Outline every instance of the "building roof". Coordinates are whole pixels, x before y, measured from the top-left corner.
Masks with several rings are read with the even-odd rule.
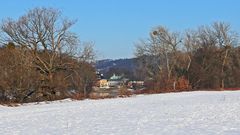
[[[113,73],[113,77],[112,75],[109,80],[121,80],[122,78],[122,76],[118,76],[114,74]]]

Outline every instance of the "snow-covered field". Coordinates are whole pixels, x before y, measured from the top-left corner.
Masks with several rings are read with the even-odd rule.
[[[135,97],[127,98],[97,100],[69,101],[55,102],[48,104],[26,104],[19,107],[10,107],[0,106],[0,135],[83,135],[217,135],[240,135],[240,91],[212,92],[190,92],[163,94],[151,95],[140,95]]]

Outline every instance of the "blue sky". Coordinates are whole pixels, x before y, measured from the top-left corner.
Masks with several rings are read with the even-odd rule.
[[[7,17],[17,18],[25,13],[30,9],[37,7],[49,7],[56,8],[62,11],[63,15],[68,17],[71,19],[78,19],[77,23],[73,26],[72,30],[78,34],[81,41],[95,41],[95,47],[98,53],[98,59],[102,59],[109,58],[113,59],[122,58],[129,58],[134,56],[134,44],[140,39],[148,38],[149,33],[155,26],[163,25],[174,31],[180,31],[182,32],[187,29],[195,28],[201,25],[210,24],[216,21],[223,21],[231,24],[233,29],[239,32],[240,28],[240,0],[8,0],[4,1],[1,1],[0,8],[0,18],[1,20]]]

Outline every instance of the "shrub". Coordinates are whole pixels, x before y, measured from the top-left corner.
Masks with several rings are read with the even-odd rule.
[[[119,94],[118,92],[119,97],[128,97],[133,94],[132,93],[132,92],[128,90],[126,86],[121,86],[119,90]]]

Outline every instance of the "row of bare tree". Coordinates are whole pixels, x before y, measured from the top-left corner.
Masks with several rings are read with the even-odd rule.
[[[71,91],[82,93],[86,96],[90,92],[92,83],[94,82],[95,76],[95,70],[92,66],[91,63],[94,59],[93,43],[88,43],[80,44],[78,37],[75,33],[71,32],[70,29],[76,21],[73,21],[62,17],[61,13],[58,10],[49,8],[36,8],[31,10],[25,15],[16,20],[11,19],[7,19],[2,22],[0,37],[1,35],[0,62],[0,98],[6,100],[10,100],[18,102],[38,101],[47,100],[52,100],[69,96]]]
[[[231,29],[230,25],[223,22],[216,22],[209,26],[204,26],[200,27],[196,30],[189,30],[183,34],[176,32],[172,32],[165,27],[161,26],[154,29],[150,34],[150,38],[146,40],[141,40],[136,46],[136,56],[141,59],[139,69],[144,75],[146,80],[150,81],[152,87],[149,89],[156,89],[162,91],[170,90],[177,91],[177,84],[180,79],[189,86],[184,89],[219,89],[240,87],[240,57],[239,39],[238,34]]]
[[[2,22],[1,27],[0,39],[1,43],[0,50],[0,99],[20,102],[52,100],[69,96],[71,91],[81,93],[86,97],[91,90],[93,84],[96,78],[95,71],[91,64],[95,56],[92,43],[88,43],[80,44],[78,36],[69,30],[76,22],[63,17],[58,10],[49,8],[36,8],[31,10],[25,15],[16,20],[12,19],[7,19]],[[155,28],[150,34],[150,38],[146,40],[141,40],[136,46],[136,55],[140,61],[138,72],[140,77],[150,84],[149,87],[158,92],[174,91],[190,89],[208,89],[240,87],[240,49],[238,46],[239,35],[231,29],[230,25],[222,22],[216,22],[209,26],[204,26],[200,27],[196,30],[190,30],[182,34],[177,32],[173,32],[162,26]]]

